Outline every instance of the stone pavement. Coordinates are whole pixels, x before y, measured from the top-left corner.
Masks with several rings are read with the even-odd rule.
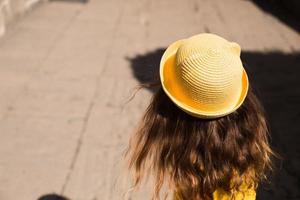
[[[151,73],[142,69],[143,64],[151,67],[151,55],[159,52],[174,40],[202,32],[213,32],[240,43],[246,53],[245,58],[251,62],[266,65],[257,55],[264,55],[273,52],[272,57],[268,57],[270,62],[287,55],[297,55],[288,57],[288,61],[299,57],[300,45],[299,34],[269,14],[265,13],[249,1],[195,0],[184,1],[176,0],[161,1],[139,0],[91,0],[84,3],[77,1],[58,0],[42,3],[12,26],[4,37],[0,39],[0,132],[1,136],[0,155],[0,199],[9,200],[21,199],[28,200],[36,200],[43,195],[51,193],[62,194],[74,200],[119,200],[129,187],[129,180],[124,174],[122,157],[130,136],[149,101],[151,91],[141,90],[130,103],[126,103],[138,83],[143,82],[143,73]],[[299,174],[287,176],[288,180],[298,182]],[[293,198],[300,194],[293,187],[291,192],[287,191]],[[145,194],[136,194],[136,199],[145,199]],[[290,101],[297,104],[300,94]],[[279,199],[285,199],[278,194],[272,194]],[[296,80],[296,74],[291,74],[291,79]],[[300,149],[294,146],[293,152]],[[264,76],[259,78],[263,82]]]

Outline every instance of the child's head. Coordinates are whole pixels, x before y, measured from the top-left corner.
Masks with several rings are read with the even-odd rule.
[[[165,92],[174,103],[180,108],[191,115],[201,118],[214,118],[224,116],[232,112],[238,108],[246,97],[249,84],[246,71],[243,67],[240,57],[241,50],[238,43],[230,42],[216,35],[207,33],[196,35],[192,37],[174,42],[167,48],[162,57],[160,65],[160,75],[162,86]]]
[[[270,156],[273,154],[269,146],[267,136],[268,131],[263,109],[252,89],[247,84],[247,93],[237,108],[231,106],[231,113],[227,109],[226,114],[220,115],[219,111],[213,118],[211,112],[208,117],[203,116],[203,112],[199,115],[192,114],[183,108],[167,95],[165,88],[159,86],[158,91],[154,95],[137,132],[131,140],[128,154],[130,161],[130,167],[135,171],[135,184],[138,185],[142,179],[151,173],[155,174],[155,192],[157,197],[163,184],[167,183],[171,190],[176,191],[185,199],[210,199],[213,192],[217,189],[222,189],[228,193],[232,189],[238,189],[243,182],[256,185],[265,175],[265,170],[271,168]]]

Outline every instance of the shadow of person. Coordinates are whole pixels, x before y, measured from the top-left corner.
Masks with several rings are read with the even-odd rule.
[[[38,198],[37,200],[71,200],[68,198],[60,195],[54,194],[48,194],[44,195]]]
[[[274,148],[284,159],[281,164],[281,168],[271,180],[272,184],[260,186],[258,190],[257,200],[270,199],[297,199],[300,195],[299,187],[300,171],[300,133],[300,77],[300,52],[287,54],[279,51],[271,52],[243,51],[241,57],[245,68],[248,74],[250,83],[260,98],[265,108],[270,126],[271,139],[271,144]],[[159,66],[160,60],[165,48],[159,48],[144,54],[140,54],[132,58],[126,58],[130,63],[131,69],[134,76],[142,85],[151,82],[159,81]],[[154,90],[150,88],[150,92],[154,92]]]
[[[141,84],[154,83],[159,81],[159,71],[160,59],[162,56],[165,50],[165,48],[160,48],[153,51],[147,53],[143,55],[138,55],[132,58],[128,57],[124,58],[128,61],[129,61],[131,66],[132,72],[134,76]],[[149,88],[150,92],[155,92],[155,88]]]

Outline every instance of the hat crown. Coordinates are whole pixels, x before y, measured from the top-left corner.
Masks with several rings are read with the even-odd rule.
[[[200,34],[187,39],[184,42],[178,49],[176,55],[176,73],[178,77],[178,80],[181,86],[181,91],[189,98],[200,106],[205,105],[208,110],[213,111],[222,107],[227,109],[236,105],[239,96],[241,92],[241,81],[243,73],[243,67],[240,58],[240,48],[238,44],[230,42],[216,35],[210,34]]]

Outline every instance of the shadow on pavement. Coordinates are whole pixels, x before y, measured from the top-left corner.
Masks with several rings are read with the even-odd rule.
[[[62,196],[55,194],[46,194],[48,195],[44,195],[37,199],[38,200],[70,200],[70,199],[63,196]]]
[[[153,51],[149,52],[146,54],[138,55],[133,58],[126,57],[125,59],[130,62],[132,70],[132,72],[134,76],[141,84],[158,82],[159,80],[159,70],[160,58],[161,58],[163,54],[165,49],[161,48]],[[154,89],[149,88],[153,93]]]
[[[283,158],[282,162],[277,163],[274,175],[271,179],[271,184],[260,186],[257,195],[257,200],[274,199],[298,199],[300,194],[300,127],[300,53],[287,54],[280,52],[242,52],[242,60],[248,73],[250,82],[260,98],[266,110],[271,129],[271,144],[274,148]],[[132,58],[125,58],[130,62],[133,74],[140,83],[146,83],[158,80],[159,65],[160,59],[164,51],[164,47]]]
[[[300,22],[299,24],[300,16],[300,2],[297,0],[252,0],[252,2],[265,12],[266,12],[274,16],[284,23],[298,32],[300,32]]]

